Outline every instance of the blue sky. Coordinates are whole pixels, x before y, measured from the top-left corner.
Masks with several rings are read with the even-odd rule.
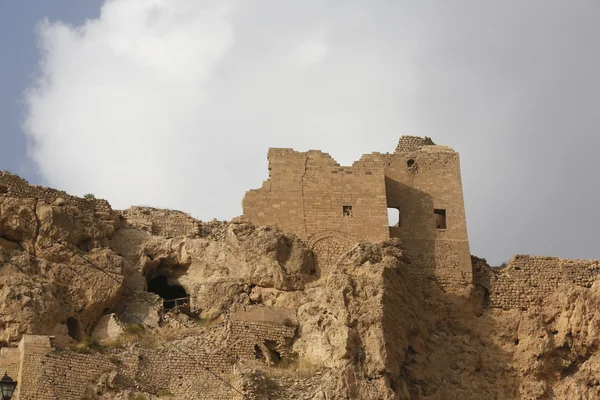
[[[267,177],[267,147],[290,147],[298,150],[321,149],[346,166],[367,152],[392,152],[401,134],[427,136],[460,152],[471,252],[499,264],[514,254],[537,254],[576,258],[600,258],[597,230],[600,220],[597,150],[600,146],[600,44],[600,2],[596,0],[569,2],[562,0],[487,0],[421,1],[311,0],[296,2],[269,0],[0,0],[0,170],[9,170],[31,181],[81,195],[88,192],[107,199],[117,209],[141,204],[183,210],[201,219],[229,219],[241,213],[241,198],[248,189],[257,188]]]
[[[0,0],[0,76],[4,77],[0,81],[0,136],[2,140],[0,147],[0,170],[8,170],[24,177],[33,183],[42,183],[43,179],[37,174],[35,166],[26,156],[26,140],[21,130],[21,123],[24,113],[22,101],[23,91],[30,83],[36,71],[39,58],[37,43],[36,24],[45,18],[52,20],[62,20],[74,24],[81,24],[88,18],[98,17],[102,0]]]

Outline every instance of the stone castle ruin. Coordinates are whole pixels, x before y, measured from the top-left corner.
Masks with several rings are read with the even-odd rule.
[[[269,177],[260,188],[245,193],[242,217],[229,222],[197,220],[184,212],[143,207],[114,211],[106,200],[74,197],[64,192],[33,185],[13,174],[0,172],[0,369],[19,381],[16,400],[132,398],[137,391],[152,395],[151,400],[170,393],[178,399],[357,398],[393,398],[402,386],[418,399],[427,379],[420,375],[442,368],[446,377],[455,372],[454,351],[447,355],[435,353],[447,339],[452,350],[464,343],[484,343],[471,354],[494,350],[493,342],[471,338],[480,319],[455,332],[449,323],[450,334],[436,335],[452,318],[431,300],[435,292],[463,305],[477,303],[476,317],[501,314],[503,310],[534,310],[566,285],[572,290],[595,287],[600,296],[600,261],[516,255],[502,268],[491,268],[484,259],[470,255],[458,152],[422,137],[402,136],[394,152],[365,154],[351,166],[341,166],[329,155],[319,151],[297,152],[291,149],[269,149]],[[505,373],[492,351],[487,359],[479,358],[467,381],[482,367],[490,377]],[[149,337],[134,329],[141,321],[148,333],[165,332],[174,336],[165,342],[141,343]],[[104,343],[102,351],[78,347],[92,339]],[[281,366],[278,377],[266,379],[262,372]],[[113,278],[109,278],[84,261],[91,260]],[[118,344],[127,332],[135,338],[126,345]],[[515,347],[519,342],[501,331],[499,340],[508,337]],[[103,397],[84,397],[90,388]],[[301,359],[306,367],[301,377],[297,374]],[[346,397],[336,397],[342,387]],[[432,381],[430,392],[440,385]],[[450,362],[437,363],[437,356]],[[120,390],[122,397],[109,397]]]
[[[472,282],[472,272],[464,206],[459,157],[458,153],[448,147],[437,145],[430,139],[411,136],[402,136],[393,154],[374,153],[366,155],[349,167],[340,166],[330,155],[319,151],[297,152],[290,149],[270,149],[268,154],[269,166],[269,178],[260,189],[249,191],[243,199],[244,216],[256,225],[272,225],[308,241],[316,256],[321,275],[325,275],[341,256],[359,241],[378,242],[392,237],[399,238],[404,244],[411,263],[411,270],[419,279],[434,278],[441,286],[450,287]],[[395,219],[391,223],[388,214]]]

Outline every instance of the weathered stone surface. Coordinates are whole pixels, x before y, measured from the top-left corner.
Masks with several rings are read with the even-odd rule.
[[[358,242],[379,242],[391,237],[400,238],[406,245],[405,254],[411,261],[409,272],[414,275],[416,284],[425,285],[431,276],[447,289],[459,291],[472,282],[472,273],[465,215],[459,156],[457,152],[448,147],[435,145],[431,139],[402,135],[394,152],[365,154],[350,166],[340,166],[329,154],[314,150],[299,152],[286,148],[271,148],[268,153],[269,177],[260,188],[247,192],[243,200],[244,217],[256,225],[270,225],[295,234],[308,242],[316,257],[318,274],[325,277],[338,259]],[[395,213],[396,221],[389,221],[389,212]]]
[[[190,295],[192,308],[201,311],[204,318],[213,318],[224,312],[234,303],[248,304],[248,293],[251,287],[257,286],[287,291],[302,289],[308,280],[314,279],[314,264],[312,254],[300,240],[295,237],[267,227],[258,227],[245,223],[232,223],[225,226],[220,240],[203,237],[184,237],[169,239],[161,237],[154,237],[143,245],[140,250],[141,254],[137,266],[139,272],[148,279],[160,274],[166,276],[170,282],[182,285]]]
[[[91,335],[93,339],[100,341],[107,341],[114,340],[121,336],[124,332],[123,325],[119,320],[116,314],[107,314],[103,315],[95,325],[94,329]]]
[[[82,335],[89,334],[94,324],[106,310],[115,307],[122,289],[122,259],[110,249],[98,247],[114,233],[114,219],[110,223],[72,205],[57,206],[48,204],[38,199],[24,199],[0,196],[0,259],[4,263],[0,268],[0,327],[0,342],[11,343],[19,342],[22,333],[67,335],[66,319],[71,318],[76,320]],[[97,267],[95,268],[82,258],[81,254]]]

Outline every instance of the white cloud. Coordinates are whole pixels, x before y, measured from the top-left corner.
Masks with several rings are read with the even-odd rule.
[[[392,151],[400,134],[428,135],[460,151],[472,251],[499,262],[520,251],[574,257],[600,257],[593,240],[596,227],[591,221],[599,218],[600,191],[574,182],[572,170],[585,182],[596,182],[593,148],[599,147],[597,101],[600,65],[595,38],[600,36],[600,25],[596,22],[600,7],[594,2],[582,2],[575,6],[559,0],[480,2],[309,0],[299,2],[268,0],[106,0],[99,17],[79,26],[46,21],[39,26],[41,61],[39,78],[26,92],[27,114],[23,130],[30,140],[30,153],[47,184],[78,194],[92,192],[120,208],[139,203],[181,209],[203,219],[230,218],[241,213],[241,199],[246,190],[258,187],[267,175],[266,155],[268,147],[325,150],[347,165],[364,153]],[[568,169],[558,160],[569,160]]]
[[[43,58],[40,80],[28,92],[27,101],[29,108],[24,130],[33,141],[31,153],[47,183],[75,193],[94,192],[121,208],[140,203],[184,209],[203,219],[215,217],[228,218],[239,214],[241,198],[246,190],[259,186],[266,175],[266,153],[269,146],[320,148],[331,151],[346,163],[375,148],[359,149],[358,138],[370,135],[366,130],[373,113],[392,112],[391,98],[400,97],[386,86],[382,76],[373,76],[374,69],[383,75],[392,68],[387,59],[368,47],[382,39],[375,37],[358,43],[339,36],[362,22],[354,21],[348,26],[331,18],[337,16],[333,9],[312,15],[305,21],[296,21],[306,12],[301,5],[283,7],[275,3],[253,3],[259,10],[280,14],[273,20],[252,20],[253,14],[244,4],[235,2],[184,0],[113,0],[105,3],[99,18],[78,27],[44,21],[39,28]],[[407,78],[403,92],[406,97],[414,89]],[[394,134],[385,144],[391,150],[398,135]],[[356,6],[349,6],[347,11],[356,11]],[[410,65],[399,69],[410,72]]]

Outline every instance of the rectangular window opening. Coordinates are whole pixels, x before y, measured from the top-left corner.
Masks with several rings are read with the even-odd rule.
[[[343,216],[346,217],[352,217],[352,206],[343,206]]]
[[[388,210],[388,223],[389,227],[400,227],[401,225],[400,211],[398,207],[388,207],[387,212]]]
[[[436,230],[437,229],[445,229],[447,228],[446,217],[446,210],[444,209],[434,209]]]

